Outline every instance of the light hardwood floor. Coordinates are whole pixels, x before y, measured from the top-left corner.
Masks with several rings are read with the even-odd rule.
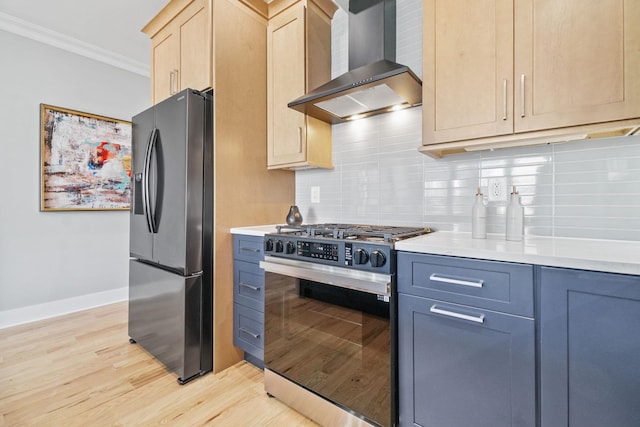
[[[138,345],[129,343],[127,331],[127,303],[123,302],[51,319],[0,330],[0,426],[138,426],[161,425],[184,426],[317,426],[312,422],[264,393],[262,371],[245,362],[241,362],[218,374],[208,374],[183,386],[178,385],[175,375],[169,372]]]

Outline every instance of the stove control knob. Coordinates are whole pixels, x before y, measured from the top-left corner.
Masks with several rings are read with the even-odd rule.
[[[295,246],[293,242],[290,241],[286,243],[286,254],[291,254],[295,253]]]
[[[353,254],[353,264],[365,264],[369,261],[369,256],[368,252],[364,249],[360,248],[357,248]]]
[[[265,252],[270,252],[274,250],[274,244],[272,239],[268,239],[266,240],[265,241]]]
[[[377,251],[379,250],[375,250],[371,253],[370,258],[371,266],[374,267],[380,267],[384,266],[386,262],[386,258],[383,252]]]
[[[283,252],[283,242],[281,240],[277,240],[275,243],[275,252]]]

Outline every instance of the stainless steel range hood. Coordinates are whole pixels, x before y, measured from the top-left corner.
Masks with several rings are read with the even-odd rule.
[[[422,101],[422,82],[409,67],[395,62],[396,9],[395,0],[349,0],[349,71],[289,103],[289,107],[329,123],[340,123],[350,120],[389,112],[396,109],[420,105]]]

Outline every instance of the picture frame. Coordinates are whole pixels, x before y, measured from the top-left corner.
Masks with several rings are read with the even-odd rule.
[[[132,127],[131,122],[40,103],[40,124],[41,196],[40,211],[130,210],[131,202],[131,143]]]

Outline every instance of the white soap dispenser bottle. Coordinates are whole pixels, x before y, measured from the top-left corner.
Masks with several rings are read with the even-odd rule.
[[[482,194],[479,187],[475,196],[475,201],[472,208],[472,237],[475,238],[482,239],[486,238],[486,221],[487,213]]]
[[[510,197],[510,201],[507,207],[506,216],[506,240],[515,241],[520,241],[523,239],[524,225],[524,209],[520,202],[520,196],[516,189],[516,186],[513,186],[513,190]]]

